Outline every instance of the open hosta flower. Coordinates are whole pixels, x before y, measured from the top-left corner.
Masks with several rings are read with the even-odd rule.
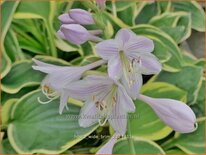
[[[118,79],[121,78],[123,83],[131,97],[136,98],[138,94],[138,89],[140,85],[141,87],[142,81],[141,73],[142,74],[156,74],[160,72],[161,70],[161,65],[156,57],[152,54],[150,53],[153,51],[154,47],[153,41],[147,38],[142,36],[138,36],[130,30],[128,29],[123,29],[119,30],[115,37],[115,39],[106,40],[101,42],[96,45],[96,51],[103,59],[108,60],[108,73],[110,77],[114,79]],[[136,92],[135,94],[133,93]]]
[[[93,24],[95,23],[91,13],[85,10],[81,9],[72,9],[67,13],[65,13],[61,15],[58,17],[60,21],[64,24],[75,24],[88,25]]]
[[[81,108],[79,123],[81,127],[88,127],[98,122],[100,125],[104,125],[108,121],[118,134],[125,134],[126,130],[127,122],[127,112],[135,112],[135,107],[133,102],[122,85],[118,82],[108,77],[104,76],[89,76],[84,79],[73,83],[65,90],[71,97],[85,101],[85,105]]]
[[[140,94],[139,99],[150,105],[155,112],[160,118],[161,120],[176,131],[182,133],[189,133],[194,131],[197,127],[196,121],[196,117],[194,113],[190,107],[184,103],[183,102],[171,99],[157,99],[142,95],[141,96]]]
[[[43,80],[41,85],[42,87],[42,91],[49,100],[47,101],[41,101],[40,99],[38,100],[42,103],[48,103],[57,98],[60,96],[60,108],[59,110],[60,114],[61,114],[66,104],[68,99],[68,95],[64,92],[64,87],[69,86],[70,83],[76,81],[80,79],[82,74],[83,73],[88,70],[98,66],[104,63],[104,61],[102,60],[98,61],[88,65],[80,67],[75,67],[59,66],[42,62],[35,59],[32,60],[36,63],[36,66],[31,66],[34,68],[32,69],[38,70],[42,72],[47,74],[47,75],[44,80]]]
[[[65,39],[74,44],[75,44],[79,45],[84,43],[88,41],[91,41],[98,42],[103,40],[95,35],[99,33],[99,31],[89,31],[85,28],[82,26],[78,24],[64,24],[59,28],[61,29],[57,32],[59,36],[63,39]]]

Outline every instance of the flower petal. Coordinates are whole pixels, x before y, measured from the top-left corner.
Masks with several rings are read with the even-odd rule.
[[[129,42],[130,38],[135,35],[131,30],[124,28],[122,29],[120,29],[117,33],[115,37],[115,39],[118,43],[120,50],[124,50],[124,48],[125,44]]]
[[[121,103],[117,102],[113,108],[113,109],[110,116],[108,120],[110,124],[116,132],[117,132],[123,135],[125,134],[127,126],[127,113],[125,112]]]
[[[118,84],[118,89],[117,98],[117,102],[118,102],[121,109],[120,110],[127,112],[134,112],[136,107],[135,106],[132,99],[131,98],[127,93],[124,87],[120,84]]]
[[[111,88],[112,84],[111,80],[107,80],[109,79],[103,76],[91,76],[76,82],[71,83],[68,88],[65,88],[65,91],[67,91],[70,97],[81,100],[86,100],[90,99],[94,96],[103,92],[108,92]]]
[[[68,96],[65,92],[62,92],[60,98],[60,103],[59,110],[59,114],[62,114],[63,111],[65,106],[67,106]]]
[[[96,106],[95,106],[94,102],[91,101],[87,101],[81,109],[80,113],[79,124],[80,126],[85,128],[90,126],[98,122],[98,118]]]
[[[140,90],[142,86],[143,81],[142,79],[142,75],[138,73],[136,73],[133,78],[134,78],[134,82],[135,81],[133,85],[129,86],[127,80],[126,82],[125,76],[122,76],[122,83],[126,90],[129,96],[134,100],[136,100],[137,96],[138,97]]]
[[[120,135],[119,133],[115,133],[107,143],[102,147],[100,148],[102,149],[98,150],[99,151],[95,154],[112,154],[113,147],[117,140]]]
[[[141,96],[140,94],[139,99],[143,101],[152,107],[152,108],[164,123],[165,123],[176,131],[182,133],[189,133],[195,131],[196,127],[195,125],[196,123],[196,117],[194,113],[190,107],[184,103],[183,102],[171,99],[157,99],[149,97],[142,95]]]
[[[116,79],[116,80],[120,79],[120,78],[122,74],[122,66],[121,61],[119,56],[111,58],[108,62],[108,73],[109,77],[113,78],[111,79]]]
[[[145,53],[149,53],[153,51],[154,49],[154,44],[152,40],[148,38],[141,36],[137,36],[137,34],[134,38],[134,34],[127,43],[126,45],[125,43],[125,48],[124,46],[125,51],[127,54],[140,52]]]
[[[108,60],[112,57],[117,56],[119,53],[118,49],[118,45],[116,41],[112,39],[108,40],[106,40],[101,42],[96,45],[96,51],[98,55],[101,55],[99,56],[106,60]]]
[[[140,69],[142,74],[147,75],[153,74],[157,74],[161,71],[162,67],[162,66],[158,59],[152,54],[148,53],[149,54],[145,54],[141,55],[141,65]]]

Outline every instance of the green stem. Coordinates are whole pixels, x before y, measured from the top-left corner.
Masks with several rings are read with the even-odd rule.
[[[131,150],[131,154],[136,154],[135,148],[134,145],[132,138],[131,130],[130,125],[130,120],[128,120],[127,129],[128,139],[127,137],[129,145]]]
[[[114,0],[112,0],[112,13],[116,18],[117,16],[116,5]]]

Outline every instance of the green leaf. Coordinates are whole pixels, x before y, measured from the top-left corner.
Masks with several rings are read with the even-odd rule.
[[[16,61],[25,59],[25,57],[20,47],[17,39],[13,30],[10,28],[5,38],[4,45],[6,52],[9,57],[11,61],[15,62]]]
[[[171,59],[170,57],[169,61],[165,62],[163,67],[164,67],[165,70],[172,71],[177,71],[181,69],[182,56],[180,52],[181,52],[180,50],[173,39],[167,34],[161,30],[156,27],[148,25],[140,25],[133,27],[130,29],[138,35],[143,35],[157,42],[167,49],[166,53],[167,52],[169,52],[171,55]]]
[[[137,109],[135,113],[131,114],[130,115],[130,121],[131,135],[134,136],[142,137],[153,140],[158,140],[163,138],[170,134],[172,131],[172,129],[164,124],[158,117],[149,105],[140,100],[136,100],[135,102],[136,108]],[[141,92],[146,95],[151,97],[158,98],[169,98],[178,100],[185,101],[187,93],[184,91],[170,84],[161,82],[156,82],[152,83],[148,83],[143,86]]]
[[[12,109],[14,105],[17,101],[19,99],[12,99],[8,100],[3,106],[2,109],[2,115],[1,113],[2,121],[2,127],[5,128],[6,128],[6,125],[7,127],[9,120],[10,122],[10,114]]]
[[[192,28],[198,31],[200,31],[204,32],[205,30],[205,14],[203,8],[197,3],[199,2],[193,1],[189,1],[187,2],[172,2],[173,8],[174,6],[174,11],[184,11],[190,13],[191,13],[192,23]]]
[[[55,15],[56,6],[54,1],[43,1],[33,5],[33,2],[21,1],[14,15],[15,20],[16,19],[41,19],[44,21],[48,36],[47,37],[49,43],[50,53],[52,56],[57,57],[57,53],[55,45],[55,41],[53,25],[52,26],[53,19]]]
[[[10,143],[8,139],[4,139],[2,142],[2,147],[1,145],[2,149],[0,152],[2,154],[17,154],[17,153],[13,148]]]
[[[7,1],[5,2],[6,1],[2,2],[1,7],[1,20],[2,18],[1,23],[1,29],[2,27],[1,32],[2,32],[1,37],[1,42],[0,42],[2,49],[2,53],[1,70],[1,78],[2,78],[8,73],[11,68],[11,61],[6,53],[3,43],[4,43],[4,40],[7,32],[10,26],[13,15],[13,14],[15,11],[18,5],[19,1],[14,2],[10,1],[11,2]]]
[[[158,16],[154,16],[150,21],[150,25],[151,24],[161,29],[168,34],[178,43],[179,43],[185,40],[190,36],[191,32],[191,18],[189,13],[185,12],[176,12],[174,13],[168,12],[163,14],[162,14]]]
[[[92,126],[88,128],[81,128],[78,123],[78,116],[80,111],[80,107],[75,105],[69,104],[69,110],[64,112],[62,115],[59,115],[59,99],[54,100],[48,104],[41,105],[36,98],[40,97],[41,99],[45,97],[39,89],[30,93],[24,96],[17,102],[13,108],[11,113],[11,117],[12,121],[10,123],[8,127],[8,137],[11,144],[19,154],[31,154],[35,153],[56,154],[63,152],[77,143],[83,139],[95,130],[98,126]]]
[[[173,154],[171,155],[180,154],[178,155],[187,154],[185,152],[177,148],[173,148],[175,149],[171,149],[167,151],[166,150],[166,154]]]
[[[130,26],[131,26],[135,25],[135,20],[137,13],[137,6],[135,5],[133,5],[127,8],[122,11],[118,12],[117,15],[123,22]],[[128,16],[129,15],[131,16]]]
[[[169,72],[165,71],[159,72],[161,73],[157,75],[154,81],[165,82],[175,85],[185,91],[188,92],[187,101],[189,105],[194,104],[195,104],[197,98],[197,94],[201,86],[202,80],[203,72],[202,68],[195,66],[186,66],[182,68],[181,71],[174,73]]]
[[[13,64],[11,70],[2,80],[2,90],[5,92],[12,94],[16,93],[22,89],[24,87],[35,86],[39,85],[42,80],[43,79],[45,74],[42,73],[38,71],[33,70],[32,68],[33,62],[28,60],[22,60],[24,61],[20,61]]]
[[[136,24],[147,24],[152,17],[154,17],[154,16],[159,14],[159,10],[160,11],[158,6],[157,3],[153,3],[149,4],[143,6],[145,7],[142,8],[140,12],[136,18]]]
[[[176,134],[174,139],[173,139],[167,144],[166,148],[171,148],[175,146],[177,147],[188,154],[204,154],[205,152],[205,138],[204,140],[205,134],[205,118],[199,118],[198,125],[198,126],[197,130],[192,133],[184,134]]]
[[[114,6],[115,4],[116,10],[117,11],[123,11],[129,7],[131,6],[135,6],[137,4],[135,2],[129,1],[130,2],[122,1],[115,1]],[[108,10],[112,11],[113,7],[112,4],[113,6],[112,1],[108,1],[106,6]]]
[[[126,138],[118,140],[114,146],[113,150],[113,154],[165,154],[165,153],[161,147],[159,145],[152,141],[145,139],[137,137],[133,137],[129,139],[127,138],[126,140]],[[134,151],[134,152],[131,151],[131,147],[129,142],[130,140],[135,150]]]

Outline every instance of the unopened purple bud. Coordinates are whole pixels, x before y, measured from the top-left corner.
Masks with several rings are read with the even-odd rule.
[[[104,9],[106,4],[106,0],[96,0],[96,4],[102,9]]]
[[[65,13],[61,15],[57,18],[61,21],[62,24],[74,24],[75,22],[69,15],[68,13]]]
[[[73,21],[74,20],[76,23],[76,24],[80,24],[85,25],[93,24],[95,23],[91,13],[82,9],[72,9],[69,11],[69,15]]]
[[[90,36],[90,34],[87,29],[86,29],[82,26],[78,24],[63,24],[60,29],[60,30],[63,34],[65,38],[69,41],[74,44],[78,44],[76,45],[82,44],[89,40]]]

